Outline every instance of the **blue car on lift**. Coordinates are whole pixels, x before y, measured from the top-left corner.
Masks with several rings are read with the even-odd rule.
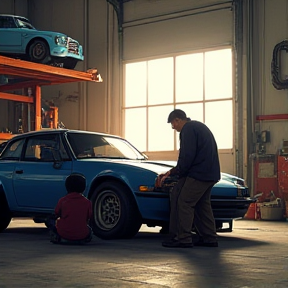
[[[24,60],[28,60],[33,62],[45,64],[52,64],[58,66],[62,66],[69,69],[74,69],[78,61],[82,61],[84,59],[82,46],[74,39],[62,33],[49,31],[41,31],[36,29],[27,18],[21,16],[2,14],[0,14],[0,54],[6,56],[20,58]]]
[[[4,231],[8,226],[12,217],[32,217],[38,222],[44,222],[53,212],[59,198],[66,194],[65,185],[65,178],[73,172],[81,173],[87,178],[87,185],[84,195],[92,201],[93,217],[91,224],[95,235],[103,239],[130,238],[136,234],[142,225],[167,227],[169,220],[169,193],[178,179],[167,178],[162,188],[155,188],[155,181],[158,175],[169,170],[176,163],[157,161],[150,161],[126,140],[120,137],[106,134],[83,131],[62,129],[29,132],[16,136],[8,141],[0,155],[0,231]],[[249,192],[243,180],[235,176],[222,173],[222,179],[212,188],[212,205],[218,231],[223,228],[223,223],[230,223],[228,230],[232,231],[232,220],[244,216],[249,206],[254,200],[249,197]]]

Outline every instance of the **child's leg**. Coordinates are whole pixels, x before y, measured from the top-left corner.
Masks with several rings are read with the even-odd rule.
[[[50,242],[54,243],[56,244],[61,242],[61,238],[57,231],[56,227],[54,226],[55,227],[51,227],[50,232]]]
[[[87,243],[91,241],[93,236],[93,232],[92,228],[88,225],[87,226],[89,230],[89,234],[88,235],[84,240],[85,243]]]

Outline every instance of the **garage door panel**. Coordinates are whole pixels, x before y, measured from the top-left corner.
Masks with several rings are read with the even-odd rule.
[[[233,17],[231,10],[220,10],[202,14],[186,16],[185,17],[149,23],[141,25],[132,26],[124,28],[123,40],[124,50],[123,59],[128,60],[151,57],[173,53],[178,53],[211,47],[215,47],[227,44],[232,43]]]
[[[228,7],[231,9],[232,4],[232,0],[231,1],[207,0],[159,0],[155,1],[147,0],[132,0],[124,3],[124,23],[150,18],[154,18],[160,15],[164,16],[169,14],[174,15],[177,13],[181,13],[183,12],[192,14],[192,13],[198,13],[209,10],[213,10]]]

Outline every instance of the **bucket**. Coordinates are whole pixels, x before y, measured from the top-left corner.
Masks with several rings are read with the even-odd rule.
[[[282,207],[278,207],[268,206],[263,205],[261,206],[260,207],[261,219],[264,220],[282,220],[284,215],[283,214],[283,209]]]

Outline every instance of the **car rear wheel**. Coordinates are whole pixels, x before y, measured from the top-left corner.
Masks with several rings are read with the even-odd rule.
[[[4,231],[7,228],[11,221],[11,214],[6,200],[4,196],[0,195],[0,232]]]
[[[98,237],[104,239],[132,238],[136,235],[140,228],[142,223],[136,202],[127,187],[120,183],[114,182],[104,182],[96,188],[91,200],[93,207],[93,213],[92,226],[94,234]]]
[[[47,64],[48,64],[49,60],[49,54],[50,56],[49,49],[49,48],[46,42],[42,40],[36,40],[30,45],[29,50],[29,55],[30,61],[38,63]]]

